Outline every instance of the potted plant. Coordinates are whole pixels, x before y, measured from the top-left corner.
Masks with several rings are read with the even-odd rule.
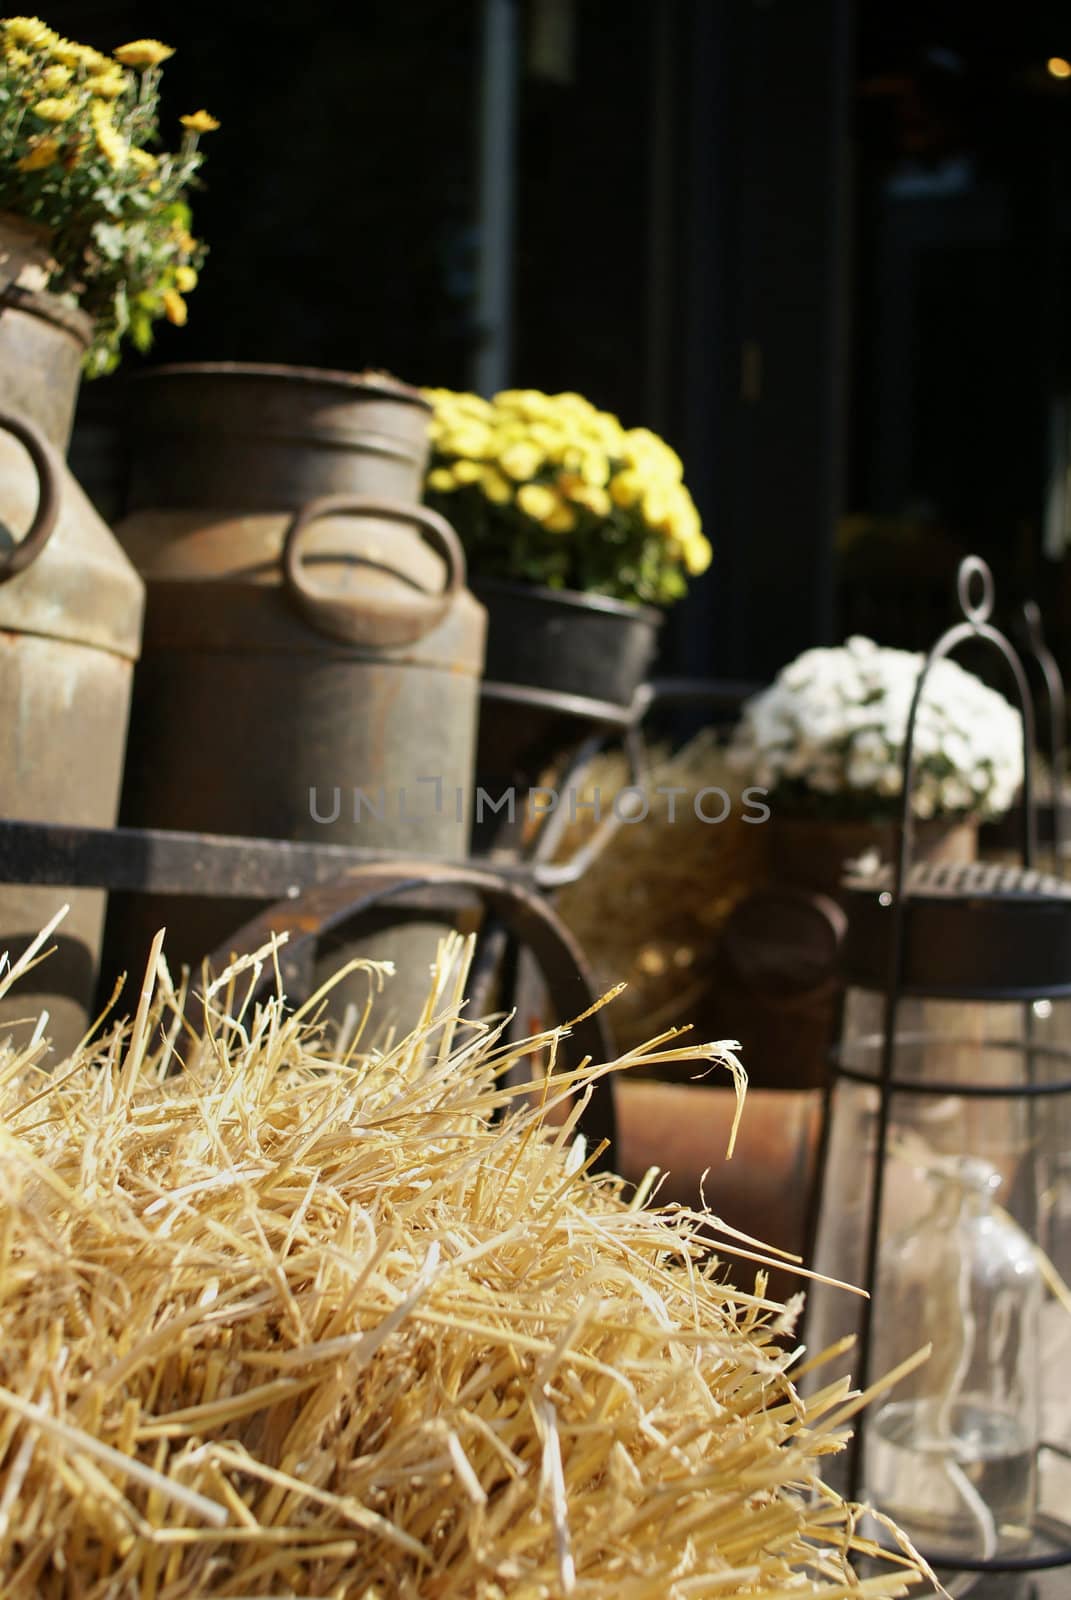
[[[191,235],[185,196],[200,163],[199,136],[217,125],[203,110],[186,117],[177,153],[156,151],[160,67],[172,51],[157,40],[136,40],[109,56],[61,37],[35,17],[0,19],[0,654],[0,816],[107,827],[115,823],[133,665],[139,653],[144,589],[138,575],[72,476],[65,461],[80,377],[112,370],[126,338],[144,350],[159,316],[181,325],[204,249]],[[103,895],[78,889],[58,937],[59,954],[43,966],[39,1001],[50,1011],[52,1041],[59,1050],[75,1044],[84,1032],[100,944]],[[16,955],[22,938],[51,919],[61,900],[55,890],[0,888],[0,947]],[[11,1015],[25,1016],[25,998],[0,1004],[0,1033]]]
[[[903,750],[910,706],[924,657],[855,636],[838,648],[809,649],[782,670],[773,684],[748,702],[730,744],[730,762],[750,783],[768,790],[772,863],[779,878],[831,893],[838,888],[843,862],[872,848],[891,854],[901,807]],[[916,771],[912,803],[919,854],[962,862],[976,855],[978,823],[1004,814],[1013,803],[1022,781],[1022,730],[1020,716],[1004,698],[952,660],[935,663],[917,716],[914,745]]]
[[[182,134],[177,152],[157,151],[159,90],[162,64],[174,52],[160,41],[143,39],[119,47],[111,56],[62,38],[36,18],[14,17],[0,21],[0,242],[6,224],[13,239],[11,262],[23,261],[20,287],[45,290],[65,306],[79,309],[92,320],[92,335],[84,366],[91,377],[114,369],[127,336],[142,351],[150,346],[154,321],[163,316],[179,326],[186,322],[186,294],[195,286],[205,247],[191,235],[187,194],[201,163],[200,136],[219,126],[203,109],[181,118]],[[32,261],[24,258],[27,226],[37,235]]]
[[[577,394],[548,395],[534,390],[507,390],[491,398],[431,388],[433,449],[425,497],[453,523],[465,547],[473,590],[489,609],[486,678],[496,682],[582,697],[589,704],[627,707],[653,659],[662,609],[685,594],[688,578],[705,571],[712,555],[675,452],[650,430],[626,427]]]

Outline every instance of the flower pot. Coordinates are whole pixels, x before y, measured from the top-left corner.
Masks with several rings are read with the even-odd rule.
[[[655,657],[662,613],[654,608],[602,596],[495,579],[473,579],[472,590],[489,611],[485,677],[489,682],[572,696],[617,709],[630,707],[636,690],[647,675]]]
[[[602,596],[499,580],[474,580],[472,590],[488,611],[488,632],[484,690],[481,705],[477,762],[478,784],[496,799],[506,790],[522,791],[541,781],[559,757],[596,723],[625,725],[637,687],[645,680],[655,656],[662,612]],[[503,828],[496,818],[476,818],[475,848],[478,854],[517,835],[517,826]]]
[[[93,329],[88,319],[52,298],[10,286],[0,297],[0,410],[6,419],[0,437],[0,817],[108,828],[116,821],[133,666],[139,650],[144,590],[136,572],[64,463],[83,359]],[[61,1053],[72,1049],[85,1031],[94,994],[105,900],[103,893],[0,885],[0,948],[15,958],[66,901],[71,909],[53,939],[57,952],[23,979],[0,1005],[0,1036],[8,1022],[49,1011],[48,1035]]]
[[[874,849],[886,860],[894,859],[899,832],[896,824],[779,816],[774,802],[768,826],[772,876],[776,881],[838,898],[845,863]],[[935,819],[915,822],[913,833],[913,859],[932,862],[963,863],[977,859],[978,825],[961,819]]]
[[[9,212],[0,212],[0,292],[9,288],[16,288],[36,293],[44,292],[50,273],[51,253],[50,249],[51,235],[50,230]]]

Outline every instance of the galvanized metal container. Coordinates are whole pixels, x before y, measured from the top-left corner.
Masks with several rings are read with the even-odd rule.
[[[486,615],[466,589],[463,554],[449,525],[421,506],[429,409],[418,392],[382,376],[287,368],[217,364],[159,369],[135,384],[131,509],[118,534],[148,585],[145,648],[136,683],[122,819],[130,824],[361,845],[405,854],[466,856]],[[116,957],[139,947],[165,922],[171,959],[196,962],[258,907],[200,898],[139,906],[132,900],[112,921]],[[339,945],[334,960],[355,952],[390,956],[416,974],[413,993],[426,991],[426,970],[442,925],[398,908],[376,936]],[[405,1012],[399,983],[390,992]]]
[[[137,574],[65,465],[84,351],[92,329],[87,319],[45,295],[9,288],[0,301],[0,792],[0,816],[107,827],[116,821],[133,666],[139,650],[144,591]],[[71,1050],[85,1030],[95,987],[105,900],[103,893],[0,886],[0,948],[16,956],[67,900],[72,908],[54,938],[57,953],[29,974],[0,1006],[0,1035],[13,1020],[49,1011],[48,1033],[58,1051]]]

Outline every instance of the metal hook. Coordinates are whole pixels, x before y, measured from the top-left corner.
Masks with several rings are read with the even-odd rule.
[[[995,594],[994,583],[991,571],[983,558],[970,554],[961,561],[957,571],[956,587],[958,601],[965,619],[975,625],[983,624],[989,621],[993,609]],[[976,601],[971,600],[971,585],[976,578],[981,584],[981,597]]]

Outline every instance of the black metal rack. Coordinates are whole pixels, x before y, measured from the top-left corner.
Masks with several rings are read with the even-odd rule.
[[[598,997],[583,954],[546,898],[556,889],[580,879],[614,835],[620,821],[611,813],[569,860],[552,861],[560,837],[550,815],[522,850],[459,862],[359,847],[142,828],[92,828],[0,818],[0,883],[176,896],[205,896],[237,901],[264,900],[267,910],[236,930],[224,948],[204,954],[216,966],[263,943],[271,927],[288,935],[279,963],[291,997],[299,1003],[309,989],[316,943],[339,925],[379,912],[389,903],[453,910],[477,905],[486,913],[472,979],[474,1015],[481,1010],[497,968],[507,968],[506,1002],[519,949],[534,955],[560,1017],[576,1016],[592,1007]],[[642,685],[631,708],[616,708],[574,697],[512,689],[507,698],[519,709],[544,713],[571,730],[576,747],[566,774],[580,783],[586,764],[610,739],[623,739],[635,782],[643,782],[643,721],[655,705],[690,702],[735,711],[754,685],[700,680],[663,680]],[[606,1078],[587,1106],[581,1124],[590,1142],[609,1142],[599,1166],[610,1165],[616,1129],[611,1078]],[[574,1026],[562,1046],[566,1057],[613,1057],[604,1011],[597,1011]],[[489,685],[488,695],[501,700],[504,691]]]
[[[878,1096],[872,1179],[866,1217],[864,1299],[859,1324],[860,1387],[870,1382],[885,1182],[894,1101],[897,1095],[957,1096],[963,1099],[1020,1099],[1034,1105],[1071,1094],[1071,1051],[1038,1043],[1034,1037],[1034,1002],[1071,996],[1071,885],[1033,870],[1037,838],[1034,793],[1034,713],[1029,686],[1019,657],[1005,636],[990,623],[994,586],[987,566],[972,556],[960,565],[957,586],[962,618],[938,639],[925,659],[917,681],[905,731],[899,847],[893,866],[845,879],[848,930],[844,947],[844,985],[885,993],[876,1072],[849,1065],[842,1045],[833,1052],[820,1153],[819,1196],[824,1187],[836,1086],[842,1081],[870,1086]],[[1024,773],[1021,820],[1021,867],[927,867],[912,863],[916,717],[931,668],[969,641],[985,643],[1000,655],[1012,680],[1022,717]],[[965,1083],[903,1077],[897,1073],[897,1051],[907,1040],[897,1030],[903,1001],[921,999],[1019,1002],[1023,1016],[1022,1040],[1013,1045],[1022,1062],[1023,1079],[1001,1083]],[[937,1570],[1016,1574],[1071,1566],[1071,1544],[1047,1538],[1037,1529],[1033,1549],[1018,1555],[975,1560],[931,1549],[922,1552]],[[867,1421],[863,1413],[852,1440],[849,1462],[849,1494],[861,1493]],[[1039,1067],[1056,1061],[1061,1077],[1040,1076]],[[1062,1447],[1042,1443],[1039,1449],[1066,1455]]]

